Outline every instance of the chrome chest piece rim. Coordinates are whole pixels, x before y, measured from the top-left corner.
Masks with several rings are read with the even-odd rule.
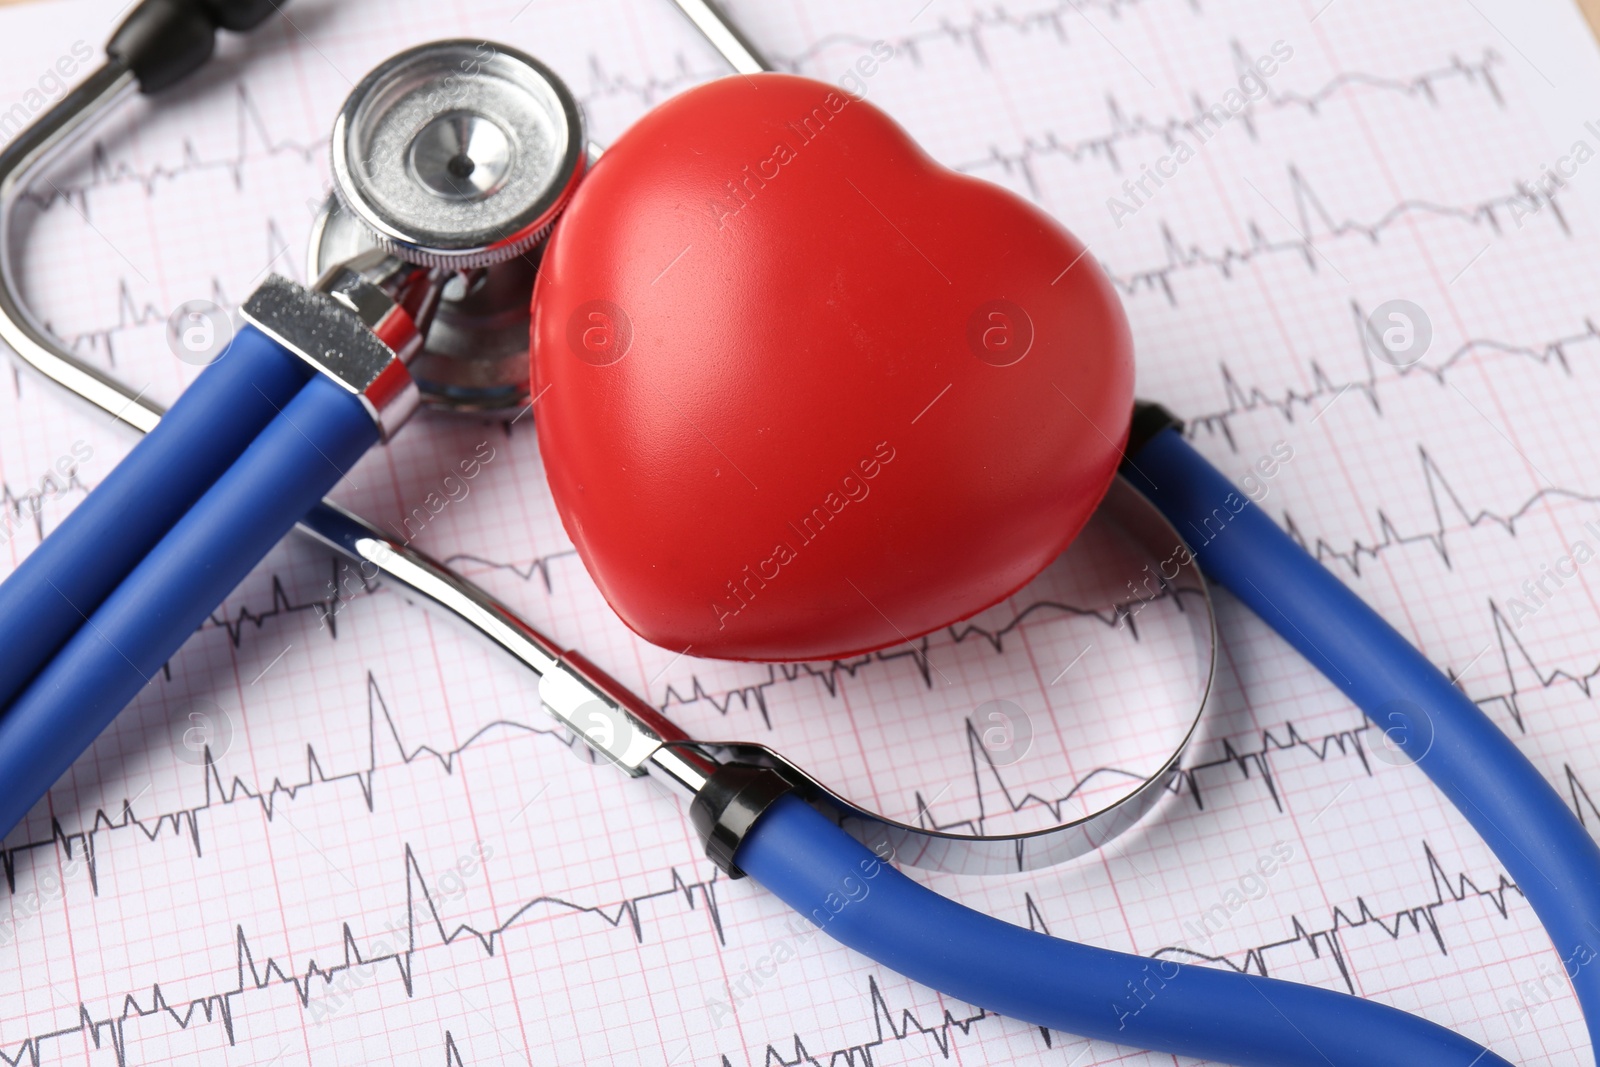
[[[379,246],[417,265],[465,270],[501,262],[525,253],[543,239],[582,175],[586,151],[580,110],[570,91],[548,67],[517,49],[482,41],[449,40],[423,44],[390,58],[366,76],[347,99],[335,123],[331,140],[334,191],[343,208],[368,227]]]
[[[339,116],[333,135],[334,195],[312,235],[311,260],[316,274],[370,243],[420,266],[458,271],[453,292],[447,285],[424,351],[411,366],[424,395],[435,406],[480,413],[515,412],[526,397],[526,319],[529,294],[507,272],[534,267],[538,248],[585,169],[586,149],[577,105],[559,79],[531,57],[501,45],[447,40],[415,48],[387,61],[362,80]],[[973,875],[1038,870],[1087,854],[1131,828],[1171,790],[1212,691],[1218,655],[1210,592],[1177,533],[1151,504],[1119,478],[1102,505],[1108,515],[1150,558],[1170,561],[1174,573],[1161,575],[1182,610],[1182,593],[1199,602],[1185,610],[1199,685],[1187,724],[1171,750],[1130,790],[1078,817],[1062,817],[1053,825],[1024,832],[963,834],[902,821],[859,804],[766,745],[739,740],[695,742],[637,702],[605,698],[591,685],[562,696],[551,674],[540,683],[543,703],[598,753],[633,774],[644,773],[644,762],[728,758],[775,768],[807,799],[872,848],[912,866]],[[584,731],[581,711],[598,707],[610,728],[599,737]]]
[[[529,306],[542,243],[588,166],[581,112],[569,89],[547,66],[512,47],[483,41],[449,40],[420,45],[390,58],[365,77],[342,106],[331,137],[334,190],[312,230],[307,273],[311,278],[375,246],[420,267],[458,272],[445,285],[423,349],[409,367],[425,403],[433,409],[504,418],[514,417],[527,403]]]

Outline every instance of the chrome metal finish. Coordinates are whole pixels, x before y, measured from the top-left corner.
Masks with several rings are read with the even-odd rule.
[[[419,392],[404,363],[420,347],[421,339],[408,313],[380,288],[349,268],[337,267],[318,284],[318,290],[307,289],[277,274],[270,275],[241,308],[241,316],[317,370],[358,397],[386,441],[415,412],[419,403]]]
[[[1119,801],[1084,818],[1021,835],[962,836],[902,823],[857,806],[767,747],[746,742],[696,743],[671,721],[579,654],[565,651],[479,587],[333,503],[323,502],[298,527],[354,561],[370,581],[382,577],[493,641],[540,677],[541,700],[575,735],[632,776],[647,775],[690,798],[702,788],[722,755],[777,766],[816,806],[833,812],[845,828],[869,845],[890,846],[901,863],[935,869],[975,873],[1032,870],[1083,855],[1127,829],[1157,801],[1173,780],[1195,724],[1162,767]],[[135,89],[131,74],[110,62],[37,120],[0,154],[0,336],[26,363],[101,410],[145,433],[157,424],[163,409],[111,377],[81,362],[34,320],[21,300],[6,238],[11,207],[33,173]],[[415,351],[415,341],[394,332],[396,296],[370,258],[346,266],[353,276],[335,273],[317,294],[274,278],[253,297],[249,315],[261,326],[321,367],[331,348],[350,350],[345,384],[380,414],[379,395],[402,398],[408,389],[392,385],[400,351]],[[1180,537],[1138,493],[1119,479],[1103,505],[1153,557],[1175,562],[1170,586],[1202,604],[1204,612],[1189,612],[1203,685],[1193,723],[1197,724],[1211,695],[1216,663],[1216,638],[1210,594]],[[739,70],[751,72],[767,67],[710,3],[676,0]],[[457,138],[494,172],[494,150],[469,129]],[[413,306],[426,326],[428,300],[438,300],[444,276],[432,274],[432,296]],[[583,143],[573,105],[567,143],[573,153]],[[445,258],[457,269],[470,260],[457,249]],[[362,324],[389,331],[392,349]],[[527,236],[512,233],[496,247],[497,253]],[[431,150],[409,157],[426,166]],[[581,161],[570,169],[573,181],[581,171]]]
[[[856,804],[772,748],[745,741],[695,742],[678,726],[577,653],[564,651],[487,593],[411,549],[375,531],[337,507],[325,505],[309,517],[315,529],[350,531],[328,543],[371,566],[371,578],[379,574],[416,592],[507,651],[541,676],[540,699],[553,716],[600,756],[632,777],[647,775],[687,799],[701,790],[720,759],[730,759],[773,767],[798,785],[803,796],[876,852],[910,866],[966,874],[997,874],[1040,869],[1086,855],[1135,825],[1169,789],[1213,693],[1217,654],[1213,606],[1205,583],[1176,530],[1136,491],[1119,477],[1102,506],[1153,559],[1170,562],[1174,574],[1167,585],[1193,602],[1187,611],[1202,686],[1193,718],[1181,742],[1155,772],[1116,802],[1077,820],[1023,834],[973,836],[948,833],[899,822]]]
[[[486,116],[466,111],[453,111],[439,116],[425,125],[412,142],[408,159],[408,169],[427,190],[447,200],[479,200],[491,195],[503,187],[509,175],[514,154],[512,144],[504,129]]]
[[[663,744],[657,732],[632,716],[615,701],[605,699],[603,693],[574,671],[560,670],[546,673],[540,678],[539,693],[541,701],[548,711],[588,744],[592,750],[631,776],[644,775],[644,762]]]
[[[529,392],[528,347],[531,293],[537,272],[538,251],[451,276],[441,291],[438,309],[426,331],[422,349],[407,366],[420,391],[423,404],[431,409],[502,419],[515,418],[525,410]],[[308,249],[306,277],[319,277],[338,264],[379,246],[371,231],[330,196],[315,221]]]
[[[368,580],[383,579],[499,646],[538,676],[562,675],[565,683],[552,683],[550,694],[587,692],[604,707],[616,709],[629,732],[659,741],[631,767],[692,798],[715,767],[715,759],[697,750],[681,729],[579,655],[566,652],[487,592],[335,503],[325,500],[303,518],[296,528],[349,559]],[[33,318],[23,303],[6,241],[0,239],[0,338],[34,369],[98,409],[142,433],[155,428],[164,412],[162,406],[77,358]],[[31,177],[138,88],[133,76],[118,64],[108,63],[26,129],[0,155],[0,238],[8,237],[11,208]],[[381,303],[356,282],[329,282],[340,322],[351,323],[351,310],[381,324]],[[383,271],[362,274],[367,282]],[[343,259],[356,259],[359,248]],[[623,753],[640,751],[629,744]]]
[[[690,735],[576,651],[568,651],[561,656],[560,669],[542,675],[539,696],[548,710],[582,738],[597,752],[631,775],[645,774],[645,765],[664,743],[690,743]]]
[[[844,829],[883,856],[887,847],[898,862],[922,868],[964,874],[1001,874],[1046,868],[1091,853],[1133,826],[1170,788],[1180,772],[1180,764],[1211,699],[1215,680],[1217,645],[1213,605],[1207,585],[1182,538],[1153,505],[1119,475],[1101,506],[1153,560],[1163,561],[1162,577],[1177,597],[1189,596],[1204,611],[1184,610],[1195,642],[1197,676],[1203,680],[1193,718],[1179,744],[1156,771],[1118,800],[1081,818],[1027,833],[988,835],[960,835],[904,823],[855,804],[766,745],[743,742],[702,742],[700,747],[728,759],[774,767],[794,783],[812,804],[837,819]],[[1166,579],[1165,563],[1176,572]]]
[[[24,305],[10,257],[9,230],[12,207],[33,176],[136,91],[136,79],[119,63],[110,61],[23,131],[0,154],[0,239],[0,281],[0,337],[25,363],[102,412],[143,433],[155,428],[164,412],[163,406],[80,360],[36,321]],[[539,674],[559,660],[559,650],[483,591],[441,565],[395,541],[376,526],[326,500],[297,524],[297,530],[326,544],[366,570],[372,568],[371,578],[383,577],[484,634]]]
[[[338,504],[325,500],[307,515],[304,531],[357,564],[363,579],[376,580],[381,577],[418,596],[470,630],[489,639],[538,675],[557,669],[563,654],[558,645],[522,620],[490,594],[424,554],[399,541]]]
[[[0,154],[0,339],[33,369],[102,412],[143,433],[155,428],[165,411],[161,405],[105,373],[81,361],[36,321],[23,302],[10,252],[11,213],[17,199],[37,173],[88,132],[122,102],[137,94],[137,81],[121,62],[110,60],[23,131]],[[352,530],[359,530],[374,538],[385,539],[377,528],[331,504],[324,504],[297,527],[361,562],[361,557],[343,544]],[[447,571],[432,576],[442,582],[454,577]],[[416,564],[425,575],[430,565]]]
[[[696,745],[685,743],[667,742],[652,754],[648,769],[650,775],[671,787],[674,791],[691,800],[705,787],[718,764],[716,759]]]
[[[690,18],[702,34],[739,74],[751,74],[774,70],[773,66],[755,47],[733,23],[714,0],[674,0],[675,5]]]
[[[552,714],[595,752],[632,776],[650,775],[670,789],[690,798],[703,787],[717,760],[700,750],[681,728],[578,653],[566,651],[487,592],[418,551],[386,535],[339,505],[324,501],[307,516],[304,526],[314,537],[357,563],[363,578],[375,581],[379,576],[412,593],[468,629],[490,640],[538,675],[541,701]]]
[[[419,353],[439,307],[443,293],[458,276],[449,270],[418,267],[378,248],[345,259],[320,274],[312,289],[326,294],[355,314],[362,324],[409,366]]]
[[[423,349],[408,366],[419,388],[423,404],[433,409],[492,418],[513,419],[523,414],[530,393],[528,347],[531,295],[543,250],[536,249],[498,263],[461,272],[443,288],[437,313],[425,333]],[[375,233],[330,194],[314,222],[308,249],[306,277],[317,278],[338,264],[381,245]],[[585,171],[604,151],[597,142],[587,141]]]
[[[31,179],[47,164],[73,145],[111,109],[137,92],[137,78],[118,60],[107,62],[25,129],[0,154],[0,339],[34,370],[139,431],[148,432],[156,423],[163,409],[153,403],[139,400],[136,392],[99,369],[77,358],[36,320],[24,303],[11,252],[11,214],[19,196],[26,190]]]
[[[350,95],[337,118],[331,138],[334,189],[342,204],[371,230],[378,243],[403,259],[426,266],[480,267],[521,255],[541,242],[584,171],[585,143],[581,114],[574,96],[549,68],[518,50],[484,41],[448,40],[417,46],[391,58],[367,75]]]

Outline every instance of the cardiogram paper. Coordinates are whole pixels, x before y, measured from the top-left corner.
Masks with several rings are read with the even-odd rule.
[[[1032,198],[1083,238],[1120,289],[1136,334],[1140,392],[1187,416],[1194,443],[1459,682],[1536,762],[1592,829],[1600,822],[1600,719],[1589,688],[1600,666],[1600,561],[1600,483],[1592,431],[1600,397],[1600,235],[1589,192],[1600,172],[1600,56],[1574,9],[1454,0],[1003,0],[734,0],[737,20],[780,67],[861,89],[947,164]],[[728,1064],[1170,1064],[1164,1057],[1052,1033],[943,997],[813,936],[756,887],[714,873],[676,802],[584,759],[540,708],[530,675],[387,589],[364,587],[323,550],[293,537],[270,556],[5,842],[0,905],[0,1058],[24,1064]],[[938,890],[1010,921],[1098,945],[1315,983],[1420,1012],[1528,1065],[1588,1063],[1588,1044],[1559,959],[1495,858],[1418,772],[1393,764],[1360,713],[1225,594],[1219,695],[1177,788],[1138,829],[1099,854],[1042,874],[988,879],[917,874]],[[1028,759],[987,760],[978,708],[1008,700],[1036,724],[1099,709],[1114,759],[1160,749],[1129,672],[1182,682],[1173,621],[1153,607],[1138,635],[1103,609],[1117,594],[1062,566],[980,618],[873,657],[788,667],[712,663],[640,643],[610,614],[563,536],[530,430],[424,418],[353,471],[336,498],[456,566],[703,735],[767,740],[895,814],[940,825],[1030,826],[1116,785],[1113,757],[1037,728]],[[326,129],[351,84],[388,53],[433,37],[469,36],[509,42],[548,61],[574,89],[601,144],[658,101],[726,70],[667,0],[446,3],[298,0],[178,91],[134,105],[29,193],[19,253],[33,306],[86,357],[167,403],[197,371],[167,349],[166,316],[193,298],[233,307],[271,270],[304,280],[304,243],[328,184]],[[1,573],[15,566],[132,444],[132,435],[21,372],[0,380]],[[117,2],[69,2],[0,10],[0,137],[58,95],[117,17]],[[1366,319],[1396,299],[1424,310],[1428,337],[1417,362],[1379,358]],[[442,481],[467,456],[487,457],[465,492]]]

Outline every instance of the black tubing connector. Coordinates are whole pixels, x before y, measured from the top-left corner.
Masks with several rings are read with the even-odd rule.
[[[142,92],[152,94],[172,86],[203,66],[214,52],[216,29],[247,30],[259,24],[278,6],[269,0],[143,0],[119,25],[106,45],[107,56],[125,63],[137,78]]]
[[[215,22],[196,0],[144,0],[122,22],[107,43],[106,52],[112,58],[122,60],[135,74],[144,93],[154,93],[173,85],[204,65],[214,52]]]
[[[208,11],[219,28],[235,32],[244,32],[254,29],[279,9],[280,5],[272,0],[203,0],[203,6]]]
[[[740,763],[728,763],[720,766],[696,796],[690,807],[691,821],[704,845],[707,855],[718,868],[736,880],[745,876],[734,862],[734,855],[751,828],[773,802],[793,790],[793,786],[773,769]]]
[[[1135,400],[1128,437],[1121,466],[1124,473],[1139,451],[1166,428],[1175,428],[1181,433],[1183,429],[1182,421],[1157,402]]]

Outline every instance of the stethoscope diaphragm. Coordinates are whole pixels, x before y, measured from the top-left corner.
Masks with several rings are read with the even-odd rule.
[[[335,122],[332,137],[334,191],[343,206],[370,228],[378,243],[397,256],[415,264],[464,270],[496,263],[523,254],[543,239],[580,177],[585,159],[581,117],[575,98],[555,74],[532,57],[503,45],[450,39],[423,45],[395,55],[368,74],[350,95]]]
[[[1145,564],[1125,586],[1076,590],[1099,607],[1079,610],[1120,632],[1098,636],[1088,621],[1080,657],[1101,646],[1083,670],[1137,676],[1150,685],[1108,689],[1058,670],[1036,699],[996,700],[975,709],[916,707],[905,721],[861,725],[863,761],[829,761],[834,745],[807,746],[808,736],[731,737],[690,746],[738,761],[770,766],[859,839],[914,866],[963,873],[1004,873],[1050,866],[1097,849],[1136,823],[1176,782],[1182,758],[1211,694],[1216,662],[1215,627],[1207,587],[1176,533],[1142,497],[1118,480],[1104,503],[1098,564]],[[502,45],[448,41],[417,47],[380,65],[352,92],[333,131],[335,189],[311,236],[311,273],[317,275],[374,245],[423,268],[453,270],[411,373],[432,405],[481,414],[519,412],[527,397],[528,298],[533,278],[540,242],[583,173],[585,157],[576,105],[561,82],[536,61]],[[665,725],[587,692],[564,693],[540,683],[544,704],[597,752],[635,774],[644,755],[682,744]],[[972,766],[970,779],[908,792],[897,787],[909,774],[895,736],[971,750],[943,754]],[[720,729],[716,721],[697,724],[699,737]],[[1065,587],[1063,604],[1080,599]],[[1149,689],[1151,700],[1127,699]]]
[[[588,157],[581,112],[568,87],[546,66],[516,49],[485,41],[448,40],[421,45],[390,58],[362,79],[342,107],[332,134],[333,190],[312,228],[307,269],[311,279],[375,246],[420,267],[458,272],[444,284],[423,348],[410,367],[424,403],[433,408],[509,419],[522,410],[528,398],[528,305],[543,241],[586,168]]]

